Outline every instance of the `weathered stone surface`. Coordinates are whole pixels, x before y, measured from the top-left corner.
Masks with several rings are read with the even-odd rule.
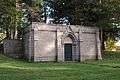
[[[34,41],[35,39],[34,44],[34,60],[37,61],[54,61],[55,59],[55,54],[56,56],[55,52],[56,54],[55,49],[55,32],[43,31],[36,31],[34,35]]]
[[[38,61],[65,61],[64,46],[64,45],[69,43],[73,45],[72,48],[72,61],[83,61],[89,59],[94,59],[99,58],[97,59],[102,59],[101,56],[100,42],[99,35],[99,29],[95,27],[82,26],[76,25],[77,26],[72,25],[68,26],[62,25],[50,25],[39,23],[33,23],[31,27],[28,28],[29,32],[24,35],[25,37],[25,54],[29,60]]]
[[[17,58],[23,58],[24,53],[23,55],[22,43],[21,40],[9,39],[11,40],[6,39],[5,41],[4,39],[4,54],[10,57]]]
[[[23,54],[20,54],[24,52],[24,58],[28,59],[30,61],[55,61],[62,62],[66,61],[65,54],[65,48],[64,50],[65,44],[70,44],[72,45],[71,49],[72,55],[72,60],[70,61],[83,61],[89,59],[102,59],[101,56],[101,47],[99,36],[99,30],[97,27],[93,27],[74,25],[67,26],[63,25],[49,25],[41,23],[36,23],[35,21],[32,25],[26,28],[25,28],[23,36],[23,42],[22,42],[19,40],[5,40],[4,43],[4,53],[7,55],[14,57],[18,57],[23,56]],[[22,49],[23,46],[24,50]]]

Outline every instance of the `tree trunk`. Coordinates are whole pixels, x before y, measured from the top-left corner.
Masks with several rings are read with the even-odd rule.
[[[13,39],[17,39],[17,27],[15,27],[13,33]]]
[[[6,38],[9,38],[9,32],[7,28],[6,31]]]
[[[6,38],[9,39],[10,39],[10,35],[8,27],[6,30]]]
[[[104,37],[104,32],[102,28],[100,29],[100,33],[101,45],[101,53],[103,54],[105,49],[105,45],[104,42],[105,42]]]

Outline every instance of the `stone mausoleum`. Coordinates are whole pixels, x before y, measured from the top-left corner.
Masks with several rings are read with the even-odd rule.
[[[56,24],[48,25],[46,24],[33,22],[32,25],[26,28],[25,29],[23,36],[23,40],[21,43],[20,40],[16,40],[19,42],[13,43],[12,43],[11,48],[14,47],[19,47],[20,49],[16,49],[19,51],[16,51],[14,54],[14,50],[12,53],[7,47],[9,46],[3,45],[5,46],[4,50],[5,54],[12,54],[12,56],[16,56],[16,53],[19,57],[20,53],[22,56],[30,61],[56,61],[60,62],[69,61],[82,61],[90,59],[102,59],[101,56],[101,47],[99,33],[99,28],[95,27],[82,26],[76,25],[60,25]],[[11,41],[5,41],[4,45],[5,44],[7,44],[11,43]],[[22,49],[21,48],[20,44],[21,45],[22,44],[23,45]],[[20,52],[20,50],[22,50],[23,50],[23,53]],[[18,45],[19,43],[19,46],[15,46]]]

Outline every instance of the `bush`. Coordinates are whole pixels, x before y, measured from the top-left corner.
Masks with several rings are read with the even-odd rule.
[[[120,60],[120,51],[105,51],[103,55],[102,54],[103,58],[103,59],[116,60]]]

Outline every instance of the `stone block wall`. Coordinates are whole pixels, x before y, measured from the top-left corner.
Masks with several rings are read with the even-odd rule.
[[[22,42],[21,40],[17,40],[16,38],[16,40],[14,39],[6,40],[8,39],[4,40],[4,54],[10,57],[15,58],[23,58],[23,54],[24,55],[23,53]]]
[[[54,31],[40,30],[35,30],[34,37],[34,54],[35,52],[34,56],[34,60],[37,61],[55,61],[56,52],[55,47],[55,32]]]
[[[73,47],[76,48],[72,51],[74,51],[73,60],[80,59],[78,60],[83,61],[89,59],[102,59],[101,56],[101,50],[100,45],[101,47],[99,36],[99,29],[96,27],[88,27],[76,25],[70,25],[70,27],[69,27],[65,25],[50,25],[39,23],[34,22],[30,27],[26,29],[26,33],[24,35],[25,54],[23,55],[25,55],[27,59],[35,61],[65,61],[64,52],[64,39],[67,37],[65,36],[71,34],[69,35],[73,36],[74,40],[73,42],[75,46]]]
[[[23,42],[24,54],[24,58],[30,61],[34,61],[34,28],[33,30],[31,26],[30,26],[24,29],[23,38]]]

